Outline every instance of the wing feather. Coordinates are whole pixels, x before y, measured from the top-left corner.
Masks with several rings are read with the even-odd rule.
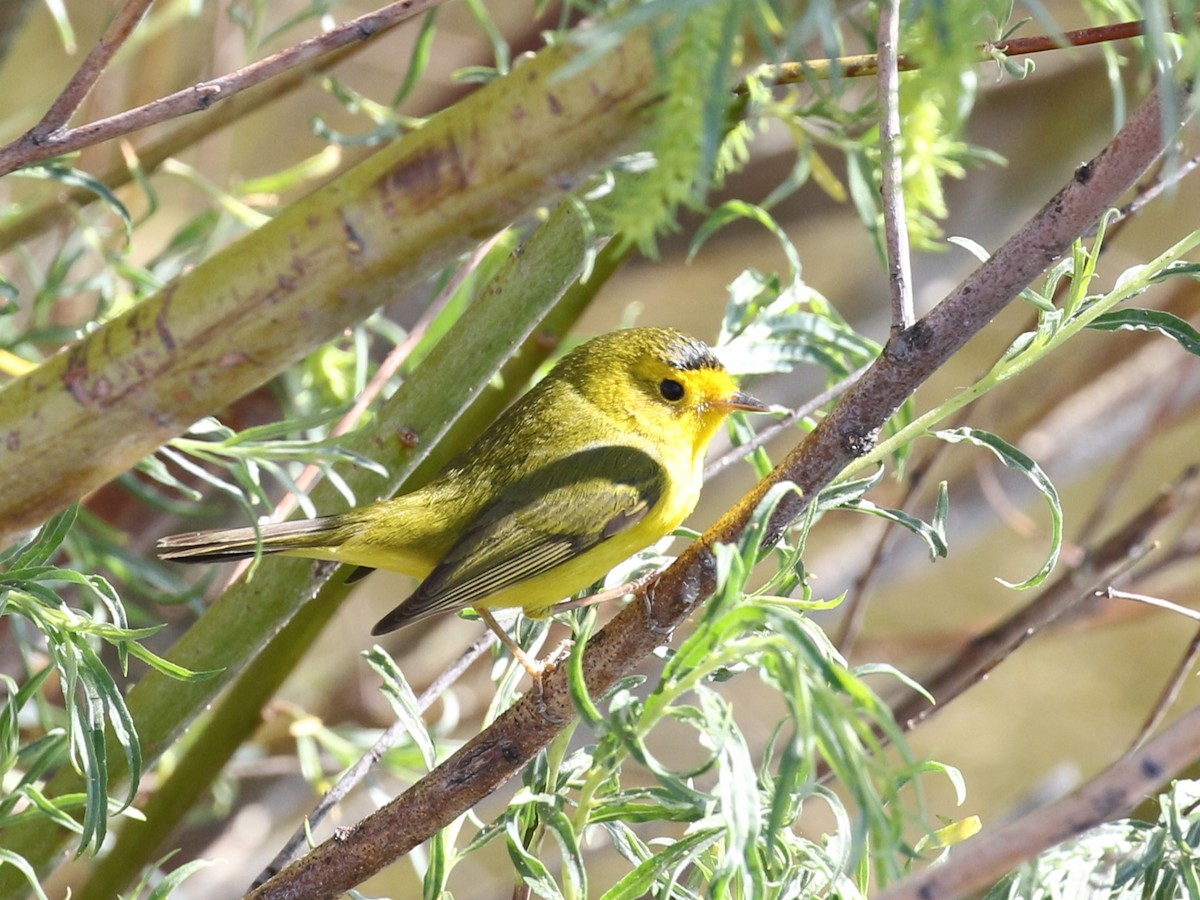
[[[642,449],[620,445],[592,446],[534,469],[502,490],[496,502],[467,530],[414,593],[374,627],[373,634],[381,634],[430,615],[470,607],[503,590],[542,575],[637,524],[665,493],[665,477],[661,464]]]

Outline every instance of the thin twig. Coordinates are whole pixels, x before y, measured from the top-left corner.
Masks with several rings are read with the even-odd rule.
[[[891,335],[895,336],[912,325],[915,320],[913,300],[911,264],[903,184],[903,161],[900,151],[899,77],[897,65],[897,47],[899,39],[900,0],[888,0],[880,5],[877,43],[879,60],[877,87],[880,114],[879,118],[882,186],[882,206],[892,311]]]
[[[1200,612],[1158,597],[1119,590],[1110,586],[1104,591],[1097,591],[1095,596],[1102,596],[1108,599],[1130,600],[1160,609],[1166,610],[1196,621],[1200,621]]]
[[[1200,658],[1200,628],[1193,635],[1184,654],[1183,654],[1133,741],[1128,752],[1131,753],[1142,747],[1152,734],[1158,729],[1166,715],[1167,711],[1177,698],[1185,682],[1193,676],[1193,669]]]
[[[1123,484],[1128,481],[1137,469],[1137,463],[1154,443],[1149,437],[1155,430],[1166,426],[1177,405],[1177,392],[1172,384],[1162,384],[1161,389],[1162,393],[1154,403],[1154,411],[1145,428],[1140,431],[1137,439],[1130,440],[1111,469],[1105,487],[1080,527],[1076,541],[1079,545],[1089,543],[1105,521],[1116,504]],[[1142,403],[1152,402],[1154,398],[1146,397]]]
[[[1038,35],[1022,38],[1013,38],[996,43],[986,42],[978,46],[979,62],[990,61],[997,52],[1009,58],[1017,56],[1129,39],[1144,35],[1147,27],[1144,19],[1067,31],[1060,36]],[[781,85],[801,83],[808,79],[827,79],[835,75],[844,78],[877,76],[879,69],[879,58],[877,54],[858,54],[843,57],[764,65],[756,71],[755,76],[772,85]],[[920,60],[906,54],[898,54],[896,68],[900,71],[911,71],[920,68]],[[1179,17],[1172,15],[1171,26],[1174,31],[1180,31]],[[737,89],[739,93],[745,93],[747,89],[744,85]]]
[[[444,0],[399,0],[351,20],[342,25],[226,75],[194,85],[141,106],[74,128],[39,137],[30,132],[0,149],[0,177],[24,166],[120,136],[183,115],[203,110],[244,90],[320,56],[355,42],[368,40],[440,4]]]
[[[94,86],[112,59],[143,17],[153,0],[127,0],[40,122],[24,136],[35,144],[40,145],[64,127]]]
[[[321,823],[337,804],[341,802],[366,776],[374,765],[407,734],[408,730],[403,720],[397,720],[383,732],[371,748],[350,767],[326,794],[267,867],[255,878],[255,887],[272,877],[292,860],[306,843],[308,831]],[[417,699],[418,710],[423,713],[481,656],[497,642],[496,636],[490,629],[482,634],[449,666],[427,687]]]
[[[883,893],[878,900],[943,900],[972,896],[1044,850],[1079,835],[1093,827],[1129,813],[1142,800],[1195,760],[1196,748],[1200,743],[1200,710],[1199,706],[1142,748],[1126,756],[1072,794],[1009,823],[983,833],[954,848],[948,858],[908,878]]]
[[[1200,165],[1200,155],[1196,155],[1179,164],[1170,167],[1166,177],[1155,178],[1152,183],[1137,193],[1133,199],[1119,208],[1117,217],[1109,227],[1110,237],[1112,225],[1132,217],[1167,190],[1172,188],[1197,169]]]

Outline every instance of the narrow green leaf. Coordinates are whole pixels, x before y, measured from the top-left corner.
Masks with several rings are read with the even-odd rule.
[[[584,617],[575,635],[568,661],[568,687],[575,707],[582,720],[589,726],[595,728],[605,720],[603,714],[593,701],[587,686],[583,668],[583,659],[586,646],[597,621],[597,611],[593,606]]]
[[[735,721],[729,704],[711,690],[698,687],[697,694],[704,719],[704,740],[715,744],[719,761],[717,782],[714,793],[726,831],[723,859],[717,870],[718,878],[729,878],[738,873],[749,896],[763,896],[765,881],[757,845],[762,832],[761,809],[757,786],[757,776],[745,738]]]
[[[538,896],[547,900],[567,900],[546,866],[526,848],[520,830],[520,818],[516,815],[509,815],[506,823],[507,845],[510,857],[518,875],[524,883],[534,890]]]
[[[69,187],[79,187],[94,193],[123,222],[127,242],[132,239],[132,219],[128,210],[108,185],[85,172],[59,162],[53,162],[48,164],[28,166],[17,170],[11,174],[18,176],[54,181]]]
[[[697,231],[689,249],[688,258],[689,263],[708,239],[717,231],[729,224],[740,219],[748,219],[761,225],[777,238],[787,260],[792,275],[796,276],[801,272],[802,266],[799,254],[786,232],[766,209],[743,200],[729,200],[722,204],[708,216]]]
[[[421,29],[409,58],[409,64],[403,81],[391,101],[392,108],[399,106],[417,84],[428,66],[432,42],[436,32],[436,19],[437,7],[433,7],[423,18]]]
[[[563,874],[570,895],[579,898],[588,897],[586,868],[582,855],[578,835],[570,818],[557,806],[544,802],[538,802],[538,815],[540,823],[558,843],[563,866]]]
[[[34,869],[25,858],[4,848],[0,848],[0,865],[6,864],[15,867],[22,873],[30,888],[40,900],[48,900],[47,896],[41,888],[37,874]]]
[[[1200,332],[1191,323],[1168,311],[1138,308],[1116,310],[1099,316],[1087,327],[1102,331],[1135,330],[1158,333],[1175,341],[1185,350],[1191,354],[1200,356]]]
[[[926,522],[901,510],[881,506],[862,497],[842,503],[842,507],[876,516],[900,525],[922,539],[928,547],[932,559],[948,556],[948,548],[944,531],[939,532],[935,524]]]
[[[170,661],[152,652],[135,639],[130,639],[122,643],[129,653],[142,661],[155,670],[176,680],[187,683],[200,682],[218,676],[222,670],[218,669],[210,670],[194,671]],[[155,632],[160,628],[148,629]]]
[[[1011,583],[1001,579],[997,579],[1002,584],[1013,589],[1022,590],[1034,587],[1042,583],[1056,565],[1062,546],[1063,511],[1057,491],[1047,475],[1035,461],[996,435],[977,429],[963,427],[955,429],[936,431],[933,436],[951,443],[967,443],[989,450],[1007,467],[1025,475],[1044,497],[1051,515],[1051,545],[1046,559],[1041,568],[1031,578],[1019,583]]]
[[[11,564],[10,570],[26,569],[46,564],[57,552],[74,523],[78,513],[78,504],[73,504],[47,521],[32,541],[28,543]]]
[[[215,864],[217,860],[201,859],[195,859],[180,866],[169,873],[154,889],[147,897],[147,900],[167,900],[174,895],[176,889],[188,878],[195,873]]]
[[[28,800],[32,807],[50,820],[56,823],[61,827],[75,833],[82,833],[82,827],[77,820],[65,810],[71,806],[76,805],[72,801],[81,796],[79,795],[49,799],[35,784],[23,784],[15,794]],[[7,825],[20,820],[20,816],[12,816],[3,824]]]
[[[387,698],[397,716],[405,725],[406,729],[419,750],[428,769],[433,769],[437,763],[436,748],[424,722],[417,698],[402,672],[391,657],[377,644],[363,655],[369,664],[382,678],[381,690]]]
[[[601,895],[599,900],[636,900],[652,894],[658,882],[666,876],[669,871],[721,839],[724,832],[722,828],[716,827],[697,830],[670,845],[642,863]]]

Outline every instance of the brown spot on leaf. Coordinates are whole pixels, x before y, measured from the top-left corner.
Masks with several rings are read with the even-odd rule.
[[[378,183],[385,196],[385,210],[390,217],[396,214],[388,205],[399,200],[412,211],[419,212],[435,207],[446,197],[463,190],[469,181],[462,157],[456,144],[450,142],[423,148],[385,174]],[[402,194],[402,199],[390,195]]]
[[[345,238],[344,246],[349,253],[353,255],[359,255],[363,253],[365,249],[365,242],[358,233],[351,222],[343,218],[342,223],[343,231]]]
[[[64,387],[77,402],[85,406],[90,404],[90,397],[86,387],[86,382],[89,372],[86,353],[81,346],[77,345],[68,351],[67,367],[62,377]]]
[[[169,295],[164,295],[160,310],[155,320],[155,327],[164,348],[169,352],[175,351],[176,346],[176,342],[170,330],[167,319],[169,302]]]

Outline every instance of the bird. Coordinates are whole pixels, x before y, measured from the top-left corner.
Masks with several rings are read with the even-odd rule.
[[[272,554],[330,560],[359,567],[346,579],[353,582],[378,567],[423,579],[413,593],[373,626],[372,635],[381,635],[426,618],[472,607],[537,681],[544,667],[528,658],[493,618],[490,609],[518,607],[531,617],[549,616],[561,602],[603,577],[614,566],[675,530],[694,509],[701,490],[706,449],[728,416],[735,411],[764,413],[771,407],[742,391],[706,343],[671,328],[637,327],[596,336],[568,352],[549,373],[496,419],[467,450],[450,462],[434,480],[412,492],[340,513],[306,520],[176,534],[159,539],[156,549],[162,559],[193,563],[218,562]]]

